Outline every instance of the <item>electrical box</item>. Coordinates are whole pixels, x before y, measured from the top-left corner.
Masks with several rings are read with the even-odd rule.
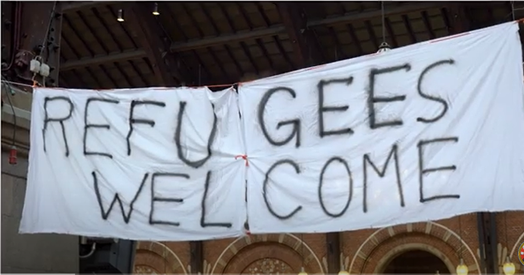
[[[135,242],[128,240],[107,239],[97,238],[87,238],[83,237],[81,241],[81,250],[89,250],[94,241],[96,248],[93,254],[86,258],[80,258],[80,268],[79,273],[84,274],[84,273],[103,274],[129,274],[133,273],[133,266],[135,254]],[[86,249],[82,249],[83,246]]]

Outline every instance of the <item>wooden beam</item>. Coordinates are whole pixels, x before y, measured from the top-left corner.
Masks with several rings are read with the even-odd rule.
[[[136,3],[130,4],[125,8],[131,11],[127,14],[126,23],[129,22],[131,28],[138,31],[140,43],[142,47],[146,52],[159,86],[172,87],[177,85],[173,77],[174,75],[179,83],[185,84],[186,81],[178,71],[174,65],[178,64],[173,55],[167,54],[169,50],[169,42],[162,40],[166,35],[163,31],[157,17],[149,12],[153,9],[147,4],[152,4],[152,2],[145,2],[143,3]],[[165,59],[172,59],[167,62],[173,66],[168,66]]]
[[[468,31],[470,30],[470,26],[469,21],[466,15],[464,4],[461,3],[449,2],[448,8],[448,17],[450,21],[450,34],[456,34]]]
[[[382,17],[382,10],[376,10],[374,11],[349,14],[335,17],[311,21],[310,20],[307,24],[308,27],[313,27],[329,25],[333,25],[346,24],[354,22],[363,21]],[[400,14],[404,14],[414,12],[438,8],[443,6],[437,2],[425,3],[418,3],[410,2],[410,4],[405,4],[401,6],[385,9],[384,14],[386,17]]]
[[[275,3],[280,14],[280,18],[284,25],[288,36],[292,42],[296,65],[302,68],[323,63],[324,59],[320,56],[322,52],[317,45],[316,40],[312,34],[311,30],[307,28],[307,19],[305,14],[299,4],[291,2],[277,2]]]
[[[217,45],[232,43],[253,39],[277,35],[282,33],[286,33],[286,25],[276,25],[272,27],[255,30],[238,32],[234,34],[224,35],[193,40],[182,42],[173,43],[169,49],[173,52],[178,52],[209,47]],[[307,23],[307,28],[329,25],[333,25],[346,24],[359,21],[368,20],[375,18],[380,18],[382,13],[379,9],[375,11],[358,13],[354,14],[347,14],[342,16],[324,19],[309,21]],[[399,7],[389,9],[384,12],[385,16],[401,14],[443,7],[436,2],[434,3],[415,3]]]
[[[113,2],[99,1],[91,1],[87,2],[71,2],[67,3],[62,1],[63,5],[62,12],[65,13],[70,13],[74,12],[98,7],[98,6],[107,5],[111,4]]]
[[[62,71],[91,66],[103,64],[116,62],[124,60],[134,60],[143,58],[147,57],[147,53],[143,50],[139,49],[139,50],[108,54],[109,55],[104,55],[96,56],[92,58],[85,58],[77,60],[71,61],[66,61],[60,65],[60,70]]]
[[[192,40],[184,42],[173,43],[170,48],[171,51],[176,52],[186,51],[195,49],[204,48],[217,45],[232,43],[253,39],[271,36],[281,33],[285,33],[286,29],[283,25],[280,25],[272,27],[266,28],[250,31],[246,31],[238,32],[234,34],[226,35],[221,35],[213,37]]]

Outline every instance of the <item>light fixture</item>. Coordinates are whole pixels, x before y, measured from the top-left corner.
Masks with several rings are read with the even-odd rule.
[[[158,10],[158,3],[154,3],[154,8],[152,14],[156,16],[160,15],[159,11]]]
[[[459,265],[457,266],[456,271],[457,275],[467,275],[469,271],[467,266],[464,263],[463,259],[461,257]]]
[[[341,270],[338,274],[339,275],[350,275],[350,273],[349,272],[345,270]]]
[[[118,10],[118,14],[117,21],[120,22],[124,22],[123,14],[123,10],[121,9]]]
[[[515,266],[511,261],[509,256],[507,256],[506,261],[503,266],[503,271],[505,275],[514,275],[516,270]]]
[[[377,52],[378,53],[386,52],[390,50],[391,50],[391,46],[386,42],[383,42],[379,47],[379,48]]]
[[[297,274],[300,275],[308,275],[307,271],[306,273],[303,266],[302,268],[301,266],[301,271]]]

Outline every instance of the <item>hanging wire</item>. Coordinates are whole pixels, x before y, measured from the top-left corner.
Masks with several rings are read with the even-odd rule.
[[[381,1],[381,11],[382,35],[382,43],[385,44],[386,42],[385,22],[385,5],[384,1]]]
[[[199,62],[198,73],[198,86],[202,85],[201,84],[201,67],[202,67],[200,63]]]
[[[512,19],[513,21],[516,20],[515,12],[515,8],[514,1],[510,1],[511,9]]]
[[[382,42],[378,50],[379,53],[387,51],[391,49],[390,45],[386,42],[386,35],[385,8],[385,2],[383,1],[381,1],[381,21],[382,27],[381,25],[382,35]]]
[[[25,87],[33,88],[33,86],[28,84],[17,82],[16,82],[5,80],[2,79],[1,82],[9,85],[13,85]]]
[[[4,83],[3,81],[2,85],[6,87],[6,89],[4,89],[6,96],[12,112],[13,121],[13,125],[12,142],[12,147],[14,147],[16,142],[16,136],[17,122],[17,118],[16,113],[14,107],[12,103],[11,96],[12,96],[11,91],[12,93],[12,88],[8,83]]]

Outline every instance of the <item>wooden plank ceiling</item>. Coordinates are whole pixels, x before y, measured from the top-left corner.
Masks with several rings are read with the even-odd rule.
[[[463,2],[459,4],[450,2],[385,2],[383,11],[379,2],[157,2],[159,16],[151,14],[156,4],[152,2],[64,2],[61,46],[60,86],[99,89],[154,86],[205,85],[234,83],[249,77],[260,77],[287,72],[292,70],[376,52],[385,34],[387,42],[394,48],[453,34],[463,29],[475,29],[512,20],[512,10],[510,2]],[[120,8],[123,12],[123,22],[116,21]],[[385,27],[382,31],[383,12]]]

